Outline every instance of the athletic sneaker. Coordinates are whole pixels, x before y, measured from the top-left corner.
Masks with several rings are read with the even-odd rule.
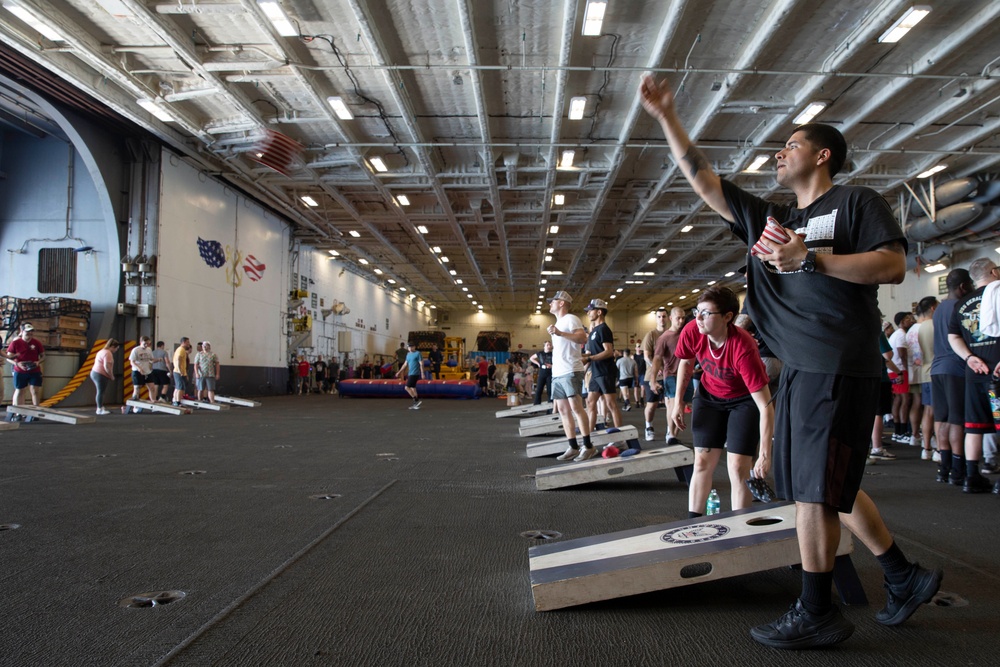
[[[597,449],[592,446],[590,447],[585,447],[580,450],[578,455],[572,460],[575,462],[580,462],[588,460],[594,457],[597,453]]]
[[[965,479],[963,486],[963,492],[972,494],[983,493],[987,493],[991,491],[992,485],[989,480],[980,474],[981,475],[970,476]]]
[[[626,412],[631,410],[632,409],[630,404],[626,402],[623,407],[622,410]]]
[[[417,400],[415,404],[414,405],[414,409],[418,409],[420,408],[422,404],[422,400]]]
[[[904,584],[894,586],[884,580],[884,586],[887,592],[887,605],[875,615],[875,620],[881,624],[889,626],[896,626],[906,621],[920,605],[930,602],[939,589],[943,574],[940,569],[934,570],[923,569],[915,562]]]
[[[921,460],[931,460],[932,456],[932,453],[930,449],[922,449],[921,454]]]
[[[576,448],[569,446],[565,452],[561,455],[555,458],[560,461],[569,461],[575,459],[578,454],[580,453],[578,448]]]
[[[980,467],[980,472],[984,474],[993,474],[998,471],[998,467],[995,463],[987,462],[983,462]]]
[[[655,437],[655,433],[653,427],[649,427],[645,429],[645,437],[646,441],[653,441]]]
[[[803,607],[801,601],[797,600],[787,613],[774,622],[752,628],[750,632],[752,638],[758,642],[770,647],[782,649],[802,649],[837,644],[849,638],[854,630],[854,625],[844,618],[838,608],[834,605],[826,614],[816,615],[809,612]]]
[[[682,445],[681,441],[677,438],[673,436],[668,435],[665,440],[665,444],[668,446],[677,445]]]
[[[936,449],[935,449],[932,455],[932,461],[935,463],[940,463],[941,461],[940,451]]]
[[[884,448],[878,449],[872,449],[869,455],[869,458],[879,460],[885,460],[890,461],[896,459],[896,456]]]

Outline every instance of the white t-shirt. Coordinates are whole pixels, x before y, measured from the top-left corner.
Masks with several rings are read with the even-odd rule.
[[[553,351],[552,376],[556,377],[584,371],[584,366],[582,360],[581,345],[562,336],[552,335]],[[584,329],[582,322],[578,317],[572,314],[567,314],[557,319],[555,326],[557,330],[566,333]]]
[[[892,358],[893,362],[901,371],[906,369],[903,364],[902,359],[898,351],[899,348],[907,348],[906,339],[906,333],[902,328],[897,328],[889,338],[889,343],[892,348],[893,356]]]
[[[137,370],[144,375],[150,375],[152,370],[154,361],[153,350],[149,348],[144,348],[140,345],[136,345],[131,352],[129,357],[129,361],[133,370]]]

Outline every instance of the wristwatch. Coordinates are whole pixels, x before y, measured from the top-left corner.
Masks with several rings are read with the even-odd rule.
[[[814,273],[816,269],[816,253],[811,250],[807,252],[806,257],[802,261],[800,265],[800,270],[807,273]]]

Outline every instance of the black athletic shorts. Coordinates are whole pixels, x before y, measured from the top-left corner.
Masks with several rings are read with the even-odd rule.
[[[709,393],[700,382],[694,396],[691,420],[694,448],[726,449],[728,453],[750,456],[755,456],[760,439],[759,428],[760,413],[751,395],[730,399],[721,399]]]
[[[996,429],[988,397],[989,385],[988,376],[982,376],[988,380],[983,382],[965,380],[965,433],[982,434],[990,434],[995,433]]]
[[[938,422],[964,426],[965,422],[965,396],[966,388],[964,376],[946,375],[932,375],[932,401],[934,421]]]
[[[613,376],[604,376],[597,374],[592,374],[591,379],[588,385],[588,393],[598,393],[606,395],[614,395],[617,393],[615,385],[617,379]]]
[[[878,409],[876,413],[877,416],[881,416],[892,412],[892,398],[891,383],[887,381],[881,381],[879,387],[879,398]]]
[[[411,388],[415,388],[421,376],[419,374],[407,375],[406,387]]]
[[[647,403],[659,403],[663,401],[664,396],[662,382],[660,386],[661,388],[659,392],[654,392],[652,388],[653,387],[652,383],[642,382],[645,389],[645,399]]]
[[[626,388],[632,388],[634,385],[634,378],[627,378],[623,379],[619,378],[619,387]]]
[[[873,416],[878,402],[880,377],[865,378],[798,371],[785,365],[781,374],[776,406],[774,449],[774,471],[776,495],[780,498],[802,502],[821,503],[846,513],[851,511],[864,474],[870,443]]]

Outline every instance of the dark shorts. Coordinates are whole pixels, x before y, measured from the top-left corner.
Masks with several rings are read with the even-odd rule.
[[[964,426],[965,420],[965,380],[964,376],[946,375],[932,375],[932,402],[934,414],[934,421],[944,423]]]
[[[133,370],[131,375],[133,386],[139,386],[154,382],[151,374],[147,376],[136,370]]]
[[[661,390],[658,392],[654,392],[650,384],[644,381],[642,382],[645,389],[645,399],[647,403],[655,404],[660,402],[664,399],[664,395],[661,384]]]
[[[676,395],[676,389],[677,383],[676,376],[669,376],[663,381],[664,390],[664,394],[667,399],[673,399]],[[694,397],[694,381],[688,383],[683,398],[684,402],[688,403],[692,401]]]
[[[632,388],[634,385],[634,378],[629,378],[621,379],[620,377],[619,381],[619,387],[624,388]]]
[[[842,512],[851,511],[864,476],[872,428],[872,420],[878,401],[880,379],[805,372],[792,369],[786,365],[782,371],[776,405],[774,457],[775,489],[778,497],[801,502],[825,504]]]
[[[984,434],[994,434],[996,430],[988,395],[989,387],[989,382],[976,382],[966,379],[965,390],[965,433]]]
[[[422,378],[418,373],[413,375],[407,375],[406,387],[411,388],[416,388],[418,381]]]
[[[488,381],[488,377],[484,375],[480,375],[482,376],[478,376],[478,382],[480,387],[485,389],[486,387],[487,389]]]
[[[163,386],[168,385],[170,381],[168,373],[166,370],[158,369],[153,369],[152,372],[151,380],[155,385],[159,386]]]
[[[891,383],[887,381],[881,381],[879,388],[878,408],[876,414],[878,416],[884,415],[892,412],[892,396]]]
[[[617,393],[615,385],[616,379],[614,376],[605,376],[593,374],[589,383],[588,388],[588,393],[598,393],[606,395],[613,395]]]
[[[733,399],[722,399],[712,395],[700,384],[694,399],[691,420],[694,448],[721,449],[725,448],[729,453],[751,456],[756,454],[759,441],[759,411],[753,398],[749,395]]]
[[[15,370],[13,372],[13,382],[15,390],[22,390],[29,386],[41,387],[43,383],[43,377],[41,372],[22,372]]]
[[[174,387],[176,391],[184,392],[186,389],[186,383],[187,379],[186,376],[176,372],[173,372],[173,381]]]
[[[928,382],[921,383],[921,402],[924,407],[933,407],[932,386],[932,382]]]

